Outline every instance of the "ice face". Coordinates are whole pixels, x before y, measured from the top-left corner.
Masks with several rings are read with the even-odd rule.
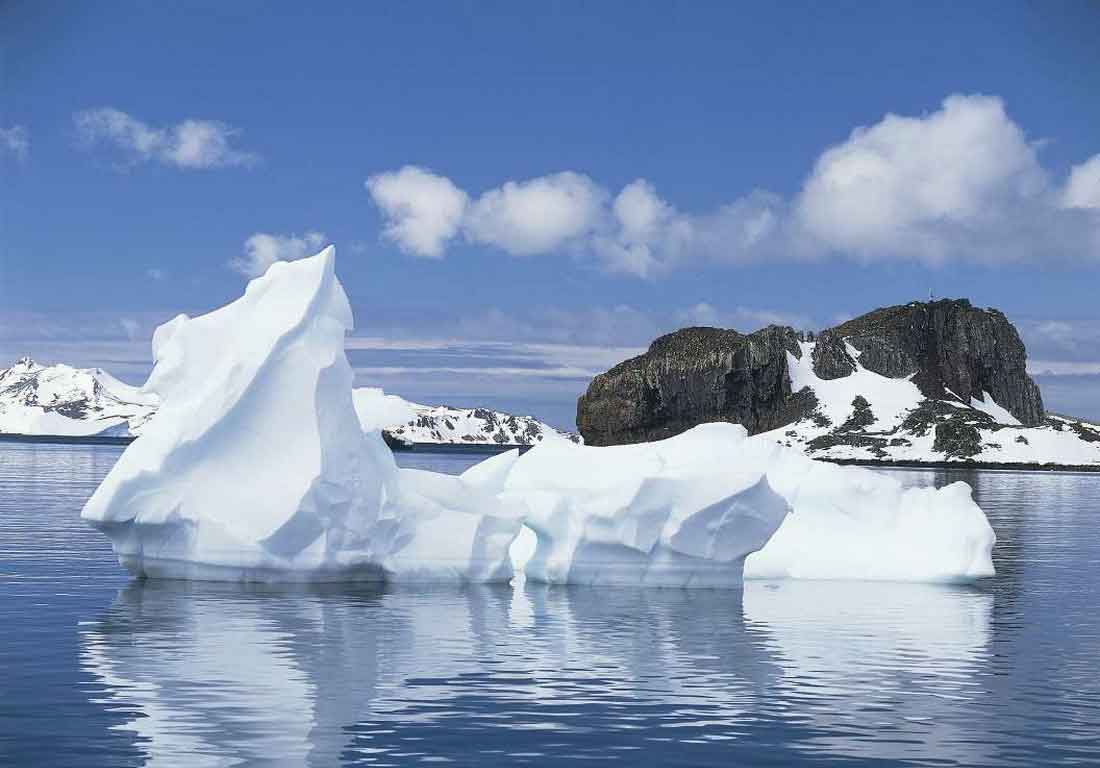
[[[969,581],[994,574],[991,555],[995,534],[964,482],[942,488],[904,488],[898,480],[870,470],[817,462],[762,436],[749,437],[741,426],[709,423],[662,442],[610,448],[587,448],[566,444],[540,446],[521,457],[499,457],[466,472],[510,498],[525,498],[530,508],[527,524],[535,534],[521,539],[512,553],[529,578],[551,582],[725,585],[740,577],[743,557],[745,579],[834,579],[880,581]]]
[[[770,486],[763,472],[734,470],[725,459],[747,437],[743,428],[731,425],[707,425],[662,442],[606,448],[591,448],[560,441],[540,445],[520,457],[499,457],[469,470],[463,477],[494,491],[510,506],[526,505],[525,525],[534,533],[533,551],[529,551],[524,570],[528,579],[547,583],[608,584],[690,587],[731,587],[741,584],[744,557],[765,544],[786,516],[789,506]]]
[[[331,247],[312,258],[273,265],[265,275],[250,282],[243,298],[199,318],[180,316],[157,329],[153,339],[155,367],[143,389],[160,397],[161,410],[139,439],[131,444],[84,508],[82,516],[110,537],[121,563],[137,576],[222,580],[245,580],[506,579],[512,576],[508,548],[520,522],[492,515],[500,505],[473,506],[476,493],[422,493],[430,484],[402,475],[378,433],[362,431],[352,400],[352,372],[344,354],[344,335],[353,323],[348,301],[333,271],[334,253]]]
[[[763,435],[747,439],[735,461],[746,467],[765,468],[774,489],[790,503],[793,512],[766,545],[746,560],[745,578],[849,579],[935,582],[968,581],[994,574],[991,552],[996,537],[984,513],[972,499],[970,486],[960,482],[938,489],[930,487],[904,487],[898,479],[866,468],[837,465],[811,460],[796,450],[779,446]]]

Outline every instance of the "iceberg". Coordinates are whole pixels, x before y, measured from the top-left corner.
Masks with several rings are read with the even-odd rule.
[[[141,392],[158,396],[161,410],[121,457],[84,507],[82,517],[110,537],[121,564],[137,576],[210,580],[276,581],[375,580],[507,580],[512,574],[508,548],[522,524],[491,499],[455,484],[458,478],[428,478],[398,469],[378,431],[363,431],[352,398],[352,372],[344,353],[344,336],[353,323],[350,306],[335,273],[332,247],[309,259],[274,263],[265,275],[250,282],[242,299],[196,319],[181,315],[157,329],[153,338],[154,369]]]
[[[715,423],[701,425],[664,441],[595,449],[564,442],[539,445],[522,456],[500,455],[468,470],[463,478],[513,502],[525,500],[529,508],[526,524],[535,535],[519,542],[512,554],[529,579],[554,583],[631,583],[691,586],[722,586],[740,579],[743,558],[745,579],[826,579],[937,582],[969,581],[995,573],[990,555],[996,536],[965,483],[957,482],[943,488],[905,487],[897,480],[874,470],[817,462],[761,436],[750,437],[741,425]]]
[[[726,461],[730,440],[740,434],[733,425],[708,425],[659,442],[600,448],[586,447],[566,441],[543,442],[522,456],[508,452],[469,469],[462,477],[468,483],[495,494],[510,507],[526,507],[525,524],[535,535],[526,545],[525,576],[534,582],[595,585],[603,584],[684,587],[731,587],[740,585],[745,556],[765,545],[788,513],[788,503],[774,491],[761,471],[743,471]]]
[[[941,487],[906,487],[896,478],[870,469],[819,462],[805,457],[800,451],[777,445],[765,435],[745,439],[735,461],[747,467],[767,467],[768,476],[777,492],[791,504],[792,512],[765,546],[746,560],[745,576],[754,579],[833,579],[883,581],[966,582],[995,574],[991,553],[997,538],[985,515],[973,499],[970,486],[960,481]]]
[[[904,487],[894,479],[868,470],[822,464],[730,424],[706,424],[664,441],[605,448],[585,447],[563,439],[544,440],[523,456],[513,449],[455,476],[398,467],[379,430],[409,413],[405,402],[375,389],[354,390],[343,339],[352,326],[351,306],[334,272],[334,250],[331,246],[312,258],[274,264],[234,302],[200,317],[179,316],[157,329],[153,338],[154,369],[138,395],[159,401],[159,411],[121,457],[83,508],[82,517],[110,538],[121,565],[138,577],[233,581],[308,581],[505,582],[520,570],[532,581],[554,584],[735,587],[745,578],[965,581],[992,573],[993,532],[964,483],[937,489]]]

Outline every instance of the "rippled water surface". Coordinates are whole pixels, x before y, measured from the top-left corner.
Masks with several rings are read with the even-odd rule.
[[[79,522],[79,508],[120,453],[116,447],[0,445],[0,765],[126,766],[131,765],[406,765],[428,762],[487,765],[621,763],[632,765],[1100,765],[1100,475],[981,472],[898,472],[907,483],[970,481],[997,532],[997,577],[975,588],[896,584],[749,583],[743,593],[670,590],[527,588],[379,589],[333,587],[311,590],[129,581],[116,564],[106,539]],[[408,464],[458,472],[473,458],[417,454],[400,457]]]

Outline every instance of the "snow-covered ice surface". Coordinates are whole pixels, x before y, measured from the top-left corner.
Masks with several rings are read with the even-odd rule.
[[[376,390],[354,391],[343,338],[352,325],[350,306],[334,271],[334,252],[330,247],[311,259],[275,264],[235,302],[198,318],[178,317],[158,328],[153,338],[154,370],[136,396],[157,399],[160,409],[88,501],[81,515],[110,538],[121,563],[137,576],[215,580],[278,581],[310,580],[503,581],[513,577],[513,557],[523,560],[528,579],[552,583],[701,587],[737,587],[744,577],[953,580],[991,575],[992,532],[965,485],[908,489],[874,471],[817,463],[765,436],[749,438],[743,426],[708,423],[661,442],[594,449],[563,439],[543,440],[525,455],[510,450],[455,476],[397,467],[378,430],[410,405]]]
[[[121,563],[136,575],[219,580],[506,580],[512,575],[508,549],[521,524],[495,504],[452,479],[398,470],[379,433],[362,431],[352,400],[352,372],[344,354],[344,337],[352,322],[350,306],[333,272],[334,253],[331,247],[311,259],[273,265],[264,276],[252,281],[241,299],[199,318],[180,316],[157,329],[153,339],[155,367],[142,391],[161,398],[159,414],[128,448],[83,509],[83,517],[110,537]]]
[[[970,486],[959,481],[942,488],[924,487],[904,488],[897,479],[869,469],[833,465],[808,459],[797,451],[778,446],[764,435],[746,439],[735,460],[741,467],[766,467],[771,484],[792,506],[792,512],[764,548],[747,558],[745,578],[841,579],[911,581],[967,581],[995,574],[991,555],[996,536],[984,513],[973,500]]]
[[[467,470],[462,479],[495,493],[507,506],[526,507],[525,523],[535,536],[527,536],[525,570],[528,580],[553,583],[701,587],[727,587],[741,584],[744,557],[763,546],[781,524],[788,511],[787,503],[772,489],[765,474],[757,468],[741,470],[732,452],[744,438],[744,428],[712,423],[655,443],[601,448],[584,447],[565,441],[544,442],[522,456],[510,451]]]
[[[542,445],[521,456],[504,454],[469,469],[464,477],[489,489],[500,489],[502,498],[523,498],[531,508],[526,524],[535,532],[512,551],[532,580],[577,583],[657,583],[712,586],[740,575],[743,558],[745,579],[834,579],[963,582],[994,574],[991,555],[995,534],[964,482],[941,488],[903,488],[899,481],[875,471],[814,461],[763,436],[749,437],[741,425],[705,424],[661,442],[608,448],[588,448],[566,444]],[[713,558],[713,567],[676,571],[680,556]]]

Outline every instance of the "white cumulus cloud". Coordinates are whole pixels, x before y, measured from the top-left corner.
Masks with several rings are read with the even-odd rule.
[[[481,195],[468,212],[464,225],[468,237],[473,241],[494,245],[513,255],[531,255],[550,252],[561,248],[574,239],[587,234],[597,225],[607,198],[606,192],[585,175],[568,171],[519,182],[510,181]]]
[[[367,185],[386,222],[385,234],[410,253],[439,258],[460,233],[470,242],[493,246],[513,256],[560,253],[595,262],[607,272],[652,278],[692,263],[730,264],[839,257],[861,261],[906,260],[928,264],[1100,259],[1100,154],[1073,168],[1063,185],[1041,162],[1038,142],[1030,139],[996,96],[953,94],[931,113],[917,116],[886,115],[876,123],[854,129],[846,140],[824,150],[809,170],[797,195],[789,199],[760,188],[702,211],[683,211],[660,196],[651,181],[636,179],[614,194],[582,173],[568,171],[527,180],[505,182],[474,199],[450,180],[413,167],[371,177]]]
[[[1096,154],[1083,163],[1072,168],[1063,194],[1063,205],[1068,208],[1095,209],[1100,209],[1100,154]]]
[[[795,205],[799,222],[823,248],[869,258],[911,257],[932,262],[958,257],[961,250],[973,248],[965,241],[1001,226],[1008,215],[1041,204],[1048,184],[1034,147],[1007,114],[1000,98],[954,95],[947,98],[939,110],[923,117],[907,117],[889,114],[873,126],[857,128],[846,142],[825,151],[819,158]]]
[[[327,239],[323,232],[310,231],[300,236],[293,234],[283,235],[258,232],[250,236],[244,243],[244,255],[231,260],[227,265],[250,279],[264,274],[271,265],[278,261],[291,261],[310,256],[320,251]]]
[[[81,143],[87,147],[105,146],[119,153],[127,165],[153,161],[172,167],[188,170],[238,166],[251,166],[259,161],[258,155],[235,148],[231,142],[241,131],[220,121],[188,119],[177,124],[160,127],[150,125],[120,110],[108,106],[74,113],[74,121]]]
[[[366,186],[375,204],[381,211],[385,219],[384,235],[408,254],[429,258],[442,258],[447,243],[457,233],[468,204],[468,195],[448,179],[425,169],[409,165],[397,171],[377,174],[367,178]]]

